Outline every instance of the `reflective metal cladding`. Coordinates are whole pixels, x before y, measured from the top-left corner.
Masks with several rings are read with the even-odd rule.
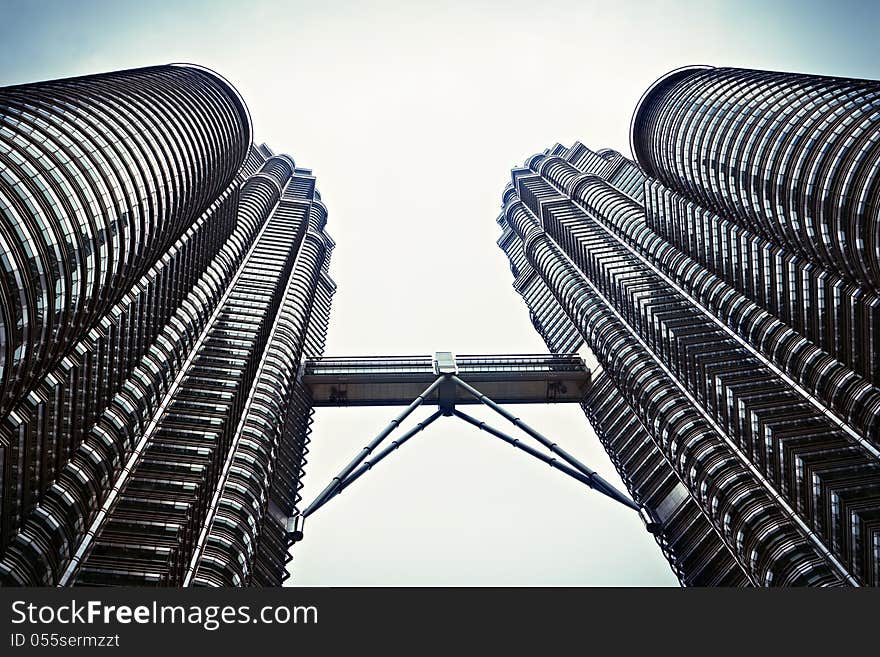
[[[335,285],[328,274],[334,242],[326,232],[327,213],[311,171],[253,141],[248,111],[235,89],[216,73],[192,65],[167,65],[0,89],[0,582],[15,585],[277,585],[284,581],[314,405],[398,402],[408,388],[377,387],[377,376],[437,376],[430,362],[410,359],[321,359]],[[631,119],[633,162],[614,150],[554,146],[515,169],[503,195],[499,241],[535,328],[555,356],[518,357],[518,369],[537,368],[510,386],[491,372],[511,365],[501,357],[457,361],[457,368],[476,367],[506,401],[578,399],[674,571],[684,585],[879,585],[880,567],[880,82],[699,66],[672,71],[647,90]],[[578,372],[555,371],[574,361]]]
[[[612,151],[556,146],[525,161],[504,192],[499,245],[509,257],[517,290],[527,303],[533,324],[555,354],[581,349],[599,363],[583,408],[683,585],[880,585],[880,302],[880,94],[880,82],[700,66],[673,71],[646,91],[632,119],[631,144],[637,164]]]
[[[692,68],[676,71],[657,83],[643,98],[633,118],[632,151],[644,171],[675,191],[688,195],[703,207],[720,212],[747,229],[855,283],[875,291],[880,290],[880,131],[876,114],[880,103],[880,82],[727,68]]]
[[[0,206],[6,219],[0,229],[3,275],[0,305],[1,410],[6,411],[28,390],[31,383],[48,372],[85,330],[89,330],[231,184],[252,140],[247,112],[225,83],[197,68],[158,67],[147,69],[0,89],[0,178]]]
[[[0,89],[0,401],[0,581],[10,584],[272,585],[286,578],[286,520],[294,514],[310,425],[311,401],[296,377],[301,356],[321,355],[334,287],[327,270],[333,242],[324,230],[327,214],[311,172],[253,142],[248,112],[236,90],[216,73],[192,65],[168,65]]]

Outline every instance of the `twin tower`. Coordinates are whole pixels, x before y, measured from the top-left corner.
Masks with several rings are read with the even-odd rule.
[[[327,272],[334,242],[325,231],[327,212],[310,171],[254,142],[247,108],[232,86],[212,71],[191,65],[171,65],[0,88],[0,582],[10,585],[280,585],[285,574],[314,401],[302,361],[322,355],[334,284]],[[550,352],[595,363],[580,403],[682,585],[880,585],[880,83],[871,81],[723,68],[688,67],[665,75],[646,92],[634,112],[631,129],[632,161],[613,151],[557,146],[528,159],[504,191],[499,244],[509,258],[515,285]]]

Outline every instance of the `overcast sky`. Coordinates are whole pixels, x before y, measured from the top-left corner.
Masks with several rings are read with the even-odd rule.
[[[495,244],[500,197],[511,168],[554,143],[580,140],[593,148],[612,147],[628,155],[628,123],[637,99],[656,77],[685,64],[706,64],[880,78],[877,28],[880,11],[874,2],[610,2],[606,1],[402,2],[276,2],[233,1],[113,2],[0,0],[0,85],[172,62],[193,62],[217,70],[239,89],[250,109],[257,138],[314,171],[330,213],[328,229],[337,242],[330,271],[338,284],[327,345],[327,355],[545,352],[529,321],[526,307],[513,290],[507,260]],[[311,517],[294,557],[292,583],[314,585],[468,584],[489,585],[676,585],[670,569],[635,514],[460,421],[444,417]],[[396,409],[325,409],[316,414],[304,494],[306,503],[394,416]],[[619,485],[614,470],[578,408],[561,406],[517,407],[518,414]]]

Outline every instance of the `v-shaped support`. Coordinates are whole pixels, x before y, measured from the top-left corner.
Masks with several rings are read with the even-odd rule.
[[[302,539],[304,520],[404,443],[443,415],[454,415],[557,469],[593,489],[638,512],[641,508],[625,494],[606,481],[601,476],[537,431],[451,372],[444,372],[400,414],[385,427],[328,485],[302,513],[289,519],[287,531],[289,542],[295,542]],[[449,403],[450,395],[438,395],[440,408],[377,454],[372,460],[366,460],[385,438],[438,388],[459,387],[508,420],[546,447],[558,458],[549,456],[498,429],[459,410]]]

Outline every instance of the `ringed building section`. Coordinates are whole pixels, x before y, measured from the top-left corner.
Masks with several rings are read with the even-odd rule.
[[[0,582],[16,585],[136,584],[277,585],[287,576],[286,518],[295,514],[310,425],[311,401],[299,382],[299,359],[322,354],[334,284],[327,273],[333,242],[325,232],[327,213],[310,170],[253,143],[248,112],[236,90],[217,74],[192,65],[170,65],[0,89],[0,194],[2,254],[3,409],[0,415]]]
[[[235,89],[207,70],[184,66],[164,66],[0,88],[0,229],[0,412],[6,412],[71,349],[79,336],[93,328],[179,237],[231,186],[252,140],[249,116]]]
[[[880,82],[874,81],[728,68],[691,67],[675,71],[659,81],[643,96],[633,116],[631,143],[634,157],[646,173],[708,209],[726,215],[766,238],[875,292],[880,291]]]

